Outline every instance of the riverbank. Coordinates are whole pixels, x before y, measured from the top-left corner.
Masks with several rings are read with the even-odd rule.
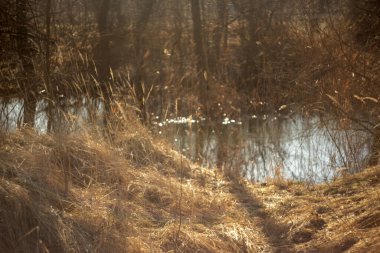
[[[39,135],[28,129],[0,136],[0,235],[0,252],[249,252],[342,252],[349,249],[355,252],[374,252],[379,247],[380,231],[380,168],[372,168],[356,175],[339,179],[329,185],[308,186],[274,179],[268,184],[252,184],[241,178],[227,178],[220,172],[199,167],[169,148],[168,144],[151,136],[143,127],[131,122],[130,129],[113,135],[113,145],[95,133],[86,132],[64,136]]]
[[[278,179],[267,185],[249,185],[249,191],[254,192],[263,205],[270,216],[274,219],[283,223],[286,228],[286,241],[291,247],[294,252],[377,252],[380,248],[380,167],[371,167],[360,173],[352,175],[344,175],[327,184],[308,185],[283,181]]]

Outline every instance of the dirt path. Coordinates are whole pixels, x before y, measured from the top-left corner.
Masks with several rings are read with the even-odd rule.
[[[292,244],[287,240],[287,236],[289,229],[285,224],[281,224],[280,222],[275,220],[265,209],[263,203],[242,183],[237,180],[231,180],[231,186],[230,193],[238,200],[239,204],[249,215],[251,219],[256,220],[260,227],[264,235],[269,241],[273,252],[280,253],[294,252]]]

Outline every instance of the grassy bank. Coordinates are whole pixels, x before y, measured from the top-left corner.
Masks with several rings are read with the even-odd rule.
[[[279,181],[263,186],[249,185],[249,191],[254,192],[263,204],[270,216],[286,225],[286,240],[294,252],[379,252],[380,246],[380,167],[372,167],[358,174],[352,175],[345,175],[328,184],[309,186],[289,182]]]
[[[155,252],[175,250],[179,252],[211,251],[216,252],[261,251],[270,247],[258,230],[248,224],[252,223],[236,205],[235,200],[228,190],[228,183],[218,174],[191,164],[177,153],[167,148],[166,144],[152,138],[142,127],[138,130],[119,133],[114,144],[110,144],[98,136],[84,133],[64,137],[36,134],[32,131],[23,130],[9,135],[3,135],[1,139],[0,164],[1,181],[0,186],[1,215],[0,220],[0,252]]]
[[[380,172],[379,168],[373,168],[357,175],[340,179],[330,185],[317,186],[313,188],[286,182],[281,184],[255,185],[238,178],[226,178],[221,173],[196,166],[171,149],[165,142],[154,138],[136,122],[128,129],[114,134],[112,144],[95,133],[85,132],[67,136],[51,135],[39,135],[30,130],[23,130],[10,134],[0,136],[0,252],[285,252],[289,251],[320,252],[341,252],[350,248],[355,252],[367,252],[379,248],[380,228]]]

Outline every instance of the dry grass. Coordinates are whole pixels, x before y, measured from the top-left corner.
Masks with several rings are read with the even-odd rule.
[[[196,166],[168,147],[165,142],[154,138],[136,122],[129,121],[129,127],[112,133],[112,144],[99,135],[89,131],[67,135],[39,135],[31,130],[24,129],[14,133],[0,136],[0,252],[290,252],[294,251],[311,252],[341,252],[347,249],[357,252],[374,252],[379,247],[380,203],[379,189],[380,168],[372,168],[360,174],[339,179],[330,185],[324,185],[309,189],[302,185],[284,181],[278,174],[268,186],[253,185],[239,178],[229,178],[217,172]]]
[[[378,252],[380,244],[380,167],[374,167],[355,175],[348,175],[338,179],[330,184],[320,185],[311,188],[304,185],[289,182],[287,188],[280,189],[275,185],[269,185],[265,187],[251,186],[250,190],[256,193],[265,206],[267,211],[277,220],[281,220],[290,227],[287,236],[288,241],[294,245],[294,251],[301,252],[346,252]]]
[[[113,135],[114,141],[112,145],[97,135],[84,132],[65,136],[38,135],[31,130],[24,129],[12,134],[2,135],[0,139],[0,234],[0,252],[202,252],[270,252],[270,246],[254,222],[239,208],[234,197],[229,191],[230,184],[220,175],[192,164],[175,152],[169,149],[165,143],[154,139],[141,126],[132,130],[127,130]]]

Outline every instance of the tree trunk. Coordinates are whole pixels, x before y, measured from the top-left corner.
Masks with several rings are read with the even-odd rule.
[[[371,153],[368,165],[371,166],[375,166],[379,164],[380,154],[380,129],[379,127],[374,129],[373,140],[372,148],[371,149]]]
[[[207,119],[208,111],[208,94],[207,71],[207,67],[206,56],[203,44],[203,35],[202,24],[199,0],[191,0],[191,7],[193,23],[193,38],[195,45],[196,66],[197,66],[198,73],[197,77],[200,102],[203,107],[203,112]]]
[[[215,51],[215,55],[216,61],[214,62],[218,65],[219,65],[221,53],[221,49],[226,47],[226,43],[227,43],[226,39],[227,33],[226,35],[227,25],[227,15],[226,0],[217,0],[217,4],[218,24],[214,35]],[[217,70],[217,65],[216,68]]]
[[[51,0],[46,0],[46,14],[45,12],[46,18],[45,23],[46,27],[45,48],[45,86],[47,87],[49,98],[47,113],[48,117],[48,125],[47,129],[48,131],[52,131],[54,120],[54,110],[58,109],[54,107],[54,101],[57,101],[56,93],[54,89],[51,84],[50,75],[50,58],[51,54],[50,49],[50,44],[51,22]]]
[[[34,127],[37,100],[35,91],[36,92],[35,88],[33,84],[33,77],[35,76],[32,58],[34,54],[34,50],[28,34],[28,21],[27,12],[28,4],[27,0],[17,0],[17,11],[16,15],[17,21],[17,35],[16,39],[17,51],[21,61],[21,65],[23,69],[23,75],[20,84],[21,89],[23,92],[23,101],[24,105],[23,118],[23,123],[25,126]]]
[[[103,0],[100,5],[98,12],[98,29],[100,36],[99,42],[96,47],[95,52],[95,58],[98,80],[99,81],[101,90],[100,90],[104,105],[103,114],[103,126],[106,131],[109,124],[111,109],[111,95],[108,87],[109,83],[108,83],[110,75],[110,59],[109,55],[110,47],[109,48],[110,33],[108,25],[108,17],[110,9],[110,0]]]
[[[228,159],[228,127],[224,125],[220,125],[222,126],[218,126],[217,131],[217,160],[216,162],[217,168],[221,170],[225,169],[227,169],[223,167]]]
[[[144,46],[144,40],[142,36],[153,10],[156,0],[144,0],[141,7],[142,9],[138,20],[136,24],[134,35],[134,49],[135,47],[134,64],[136,69],[135,71],[133,83],[134,83],[135,90],[137,102],[139,109],[139,118],[143,124],[148,124],[148,114],[146,110],[146,90],[144,86],[144,53],[145,55]]]
[[[197,72],[197,80],[199,95],[199,99],[203,110],[202,111],[206,119],[206,129],[209,125],[208,110],[208,92],[207,73],[207,69],[206,58],[204,49],[203,44],[203,39],[202,22],[201,17],[200,4],[199,0],[191,0],[191,8],[193,24],[193,38],[195,46],[195,51]],[[200,161],[202,156],[201,152],[202,144],[202,131],[197,130],[196,156],[196,160]]]

